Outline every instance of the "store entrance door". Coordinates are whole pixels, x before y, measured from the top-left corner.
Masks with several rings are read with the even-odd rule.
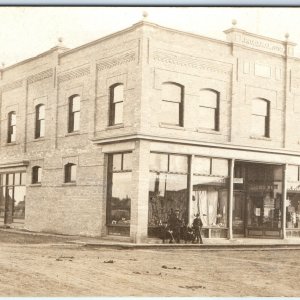
[[[245,193],[242,191],[234,191],[233,198],[233,233],[234,237],[244,237],[245,235],[245,219],[246,213],[245,215],[245,210],[246,204],[245,206],[246,200]]]

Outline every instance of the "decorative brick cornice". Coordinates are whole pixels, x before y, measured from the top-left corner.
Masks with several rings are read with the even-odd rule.
[[[15,81],[11,83],[9,83],[0,87],[0,92],[4,92],[8,91],[22,87],[23,83],[23,82],[22,78],[21,80]]]
[[[131,52],[127,52],[112,58],[104,59],[98,63],[97,64],[97,70],[102,71],[100,70],[109,69],[116,66],[128,63],[129,62],[134,61],[136,58],[136,53],[133,51],[129,51]]]
[[[90,73],[90,68],[89,66],[73,70],[66,73],[62,75],[58,76],[58,82],[61,83],[65,81],[72,80],[70,79],[78,78],[87,75],[91,74]]]
[[[53,69],[49,69],[47,70],[39,73],[28,77],[27,80],[28,84],[31,84],[38,81],[48,78],[53,76]]]
[[[153,60],[158,61],[164,63],[176,65],[184,67],[188,67],[205,70],[210,72],[221,73],[227,75],[231,74],[231,66],[228,64],[220,63],[205,59],[199,58],[194,57],[186,55],[170,52],[158,50],[153,51]]]

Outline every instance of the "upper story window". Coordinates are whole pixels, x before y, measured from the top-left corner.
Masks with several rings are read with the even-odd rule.
[[[200,128],[209,129],[218,131],[219,129],[219,93],[216,91],[208,89],[205,89],[200,91],[200,101],[198,113],[198,123]]]
[[[17,112],[13,111],[8,114],[8,125],[7,142],[10,143],[15,142],[16,140],[16,113]]]
[[[77,168],[76,164],[71,163],[67,163],[69,164],[66,164],[64,169],[65,173],[65,183],[71,183],[76,182],[76,178]]]
[[[252,101],[251,132],[254,136],[267,137],[271,136],[270,135],[270,105],[269,101],[262,99],[253,99]]]
[[[161,112],[160,113],[160,121],[163,123],[178,126],[183,126],[183,86],[179,84],[175,83],[171,83],[163,83],[162,88],[162,104],[160,108]]]
[[[35,121],[35,138],[37,138],[44,137],[45,133],[45,106],[42,104],[36,106],[35,111],[36,120]]]
[[[124,93],[124,85],[119,83],[110,87],[110,110],[109,121],[109,125],[113,125],[122,124],[123,122],[123,113]]]
[[[32,184],[36,184],[41,183],[42,172],[42,168],[38,166],[34,166],[32,169]]]
[[[78,95],[74,95],[69,98],[69,115],[68,132],[70,133],[75,131],[79,131],[80,127],[80,96]]]

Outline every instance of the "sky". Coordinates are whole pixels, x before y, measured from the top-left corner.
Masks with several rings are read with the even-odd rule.
[[[234,18],[237,22],[236,28],[282,40],[288,31],[290,40],[299,44],[295,53],[300,58],[300,8],[254,8],[174,7],[46,7],[0,7],[0,18],[1,22],[0,33],[0,64],[4,63],[6,67],[44,52],[57,45],[59,36],[63,38],[63,44],[69,48],[73,48],[128,27],[142,20],[144,10],[148,13],[147,21],[164,26],[223,40],[226,38],[223,31],[231,27],[231,23]]]

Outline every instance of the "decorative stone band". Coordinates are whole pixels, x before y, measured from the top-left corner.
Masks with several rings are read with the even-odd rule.
[[[127,52],[123,54],[108,59],[104,59],[98,62],[97,65],[97,70],[100,71],[105,69],[109,69],[119,65],[125,64],[135,60],[136,59],[136,55],[135,51],[130,51],[132,52]]]
[[[53,69],[48,69],[48,70],[41,72],[37,74],[33,75],[29,77],[28,78],[27,80],[28,84],[31,84],[38,81],[48,78],[53,76]]]
[[[168,52],[159,50],[155,50],[153,53],[153,59],[160,62],[165,63],[177,65],[184,67],[188,67],[193,68],[205,70],[211,72],[219,73],[227,75],[231,75],[231,69],[232,69],[230,64],[219,63],[209,60],[201,58],[194,57],[186,55]]]
[[[81,77],[90,74],[90,68],[89,66],[73,70],[66,73],[62,75],[58,76],[58,82],[61,83],[72,79]]]
[[[8,91],[22,87],[23,83],[23,82],[22,78],[21,80],[15,81],[11,83],[9,83],[0,87],[0,91],[3,93]]]

